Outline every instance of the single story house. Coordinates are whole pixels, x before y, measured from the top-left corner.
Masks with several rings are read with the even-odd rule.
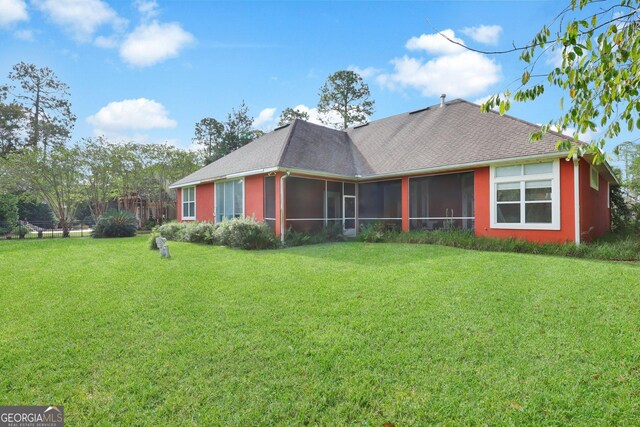
[[[529,142],[529,134],[540,127],[510,116],[481,112],[478,105],[460,99],[444,102],[444,97],[441,104],[342,130],[337,130],[299,120],[281,127],[172,184],[177,193],[179,221],[217,221],[245,215],[266,222],[281,237],[287,229],[312,232],[337,223],[346,235],[354,235],[362,225],[378,222],[403,231],[448,228],[472,229],[479,236],[514,237],[539,242],[579,242],[600,236],[610,228],[609,186],[617,181],[608,164],[592,165],[589,158],[567,159],[567,153],[557,151],[556,144],[562,135],[549,133],[539,142]]]

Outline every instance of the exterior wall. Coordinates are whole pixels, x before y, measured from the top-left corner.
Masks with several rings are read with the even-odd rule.
[[[475,235],[502,238],[512,237],[535,242],[555,242],[562,243],[575,241],[574,195],[573,162],[560,160],[560,230],[534,230],[512,229],[492,229],[490,219],[490,167],[476,168],[474,179],[475,217]]]
[[[401,198],[402,202],[402,231],[404,232],[409,231],[409,213],[410,215],[409,208],[409,177],[402,177],[402,194]]]
[[[196,221],[201,222],[213,222],[214,220],[214,183],[207,183],[196,186]]]
[[[606,233],[610,228],[610,208],[607,207],[608,197],[608,187],[606,179],[601,175],[599,175],[599,190],[593,189],[590,184],[590,163],[581,158],[580,163],[580,225],[581,239],[585,241],[590,241]]]
[[[264,221],[264,174],[259,175],[247,176],[244,181],[245,212],[245,216],[249,217],[253,217],[258,221]]]
[[[176,219],[178,222],[182,222],[182,211],[183,213],[182,204],[182,190],[183,189],[179,188],[175,190],[176,192],[176,210],[177,212]]]
[[[536,242],[573,242],[575,237],[574,192],[574,162],[560,160],[560,230],[492,229],[490,218],[490,167],[473,168],[474,178],[474,210],[476,235],[503,238],[513,237]],[[580,159],[580,220],[582,239],[589,240],[599,236],[610,228],[610,210],[607,206],[608,199],[606,179],[600,176],[600,191],[592,189],[589,182],[589,163]],[[245,216],[252,216],[259,221],[264,221],[264,173],[246,177],[244,186],[245,204]],[[198,221],[214,221],[215,186],[213,182],[196,186],[196,217]],[[275,234],[280,235],[285,212],[281,210],[281,178],[284,173],[278,172],[275,176],[275,197],[276,211]],[[409,175],[402,178],[402,231],[409,231]],[[182,191],[177,189],[177,219],[182,222]],[[317,176],[305,176],[311,178],[334,180]],[[468,168],[458,172],[470,172]],[[286,178],[283,185],[286,192]]]
[[[281,209],[281,178],[283,175],[283,173],[277,173],[275,183],[276,191],[275,189],[276,211],[276,215],[275,234],[280,236],[282,232],[282,224],[284,216],[284,212],[286,212],[286,205],[284,210]],[[286,189],[286,182],[284,185]]]

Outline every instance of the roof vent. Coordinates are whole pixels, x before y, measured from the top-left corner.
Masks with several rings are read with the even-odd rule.
[[[276,131],[280,129],[282,129],[290,125],[292,123],[288,122],[290,123],[286,123],[283,125],[275,128],[274,131]]]
[[[370,123],[368,121],[367,123],[359,124],[360,125],[356,125],[352,128],[356,129],[366,126]]]
[[[427,108],[418,109],[420,110],[411,111],[409,114],[414,114],[429,110],[431,108],[429,107],[425,107]]]
[[[440,97],[440,108],[446,107],[445,106],[445,102],[446,94],[442,94]]]

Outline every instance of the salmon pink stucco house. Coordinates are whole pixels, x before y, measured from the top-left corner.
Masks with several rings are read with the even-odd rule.
[[[171,185],[177,192],[179,221],[217,221],[240,216],[251,216],[266,223],[281,237],[287,229],[313,232],[337,223],[346,235],[354,235],[362,225],[379,222],[403,231],[454,227],[473,230],[476,235],[520,238],[538,242],[579,242],[600,236],[610,228],[609,187],[616,182],[608,164],[592,165],[589,158],[567,159],[567,153],[555,150],[560,135],[548,132],[540,142],[528,142],[529,134],[540,127],[513,117],[481,112],[478,105],[458,99],[427,108],[382,119],[341,131],[298,120],[278,128]]]

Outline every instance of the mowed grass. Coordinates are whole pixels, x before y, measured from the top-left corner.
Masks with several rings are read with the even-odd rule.
[[[477,251],[425,245],[343,243],[256,252],[171,242],[172,260],[160,259],[158,252],[148,250],[145,237],[126,239],[80,239],[0,242],[0,405],[64,404],[67,425],[380,425],[389,421],[397,425],[638,425],[640,421],[640,265]]]

